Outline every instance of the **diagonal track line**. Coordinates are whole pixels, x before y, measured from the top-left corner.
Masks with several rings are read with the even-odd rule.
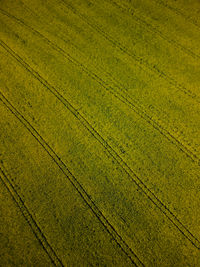
[[[190,49],[184,46],[172,39],[167,38],[163,33],[149,22],[146,22],[143,15],[139,14],[139,16],[135,14],[137,12],[135,8],[129,6],[129,7],[124,3],[119,3],[119,1],[113,0],[103,0],[105,1],[112,4],[120,9],[122,13],[129,14],[132,18],[133,20],[150,32],[154,33],[160,37],[171,45],[179,49],[186,54],[187,54],[195,59],[200,59],[200,55],[199,55],[195,53]]]
[[[47,240],[45,236],[42,232],[40,228],[29,211],[24,202],[15,188],[11,181],[12,180],[8,178],[9,176],[6,172],[6,171],[1,161],[0,163],[0,178],[7,189],[11,195],[14,201],[17,205],[26,221],[29,225],[33,233],[50,259],[53,265],[60,267],[60,266],[64,266],[63,264]]]
[[[121,168],[128,176],[143,192],[148,199],[166,216],[183,235],[198,249],[200,249],[200,241],[190,232],[168,208],[143,182],[133,171],[121,157],[121,156],[117,154],[114,150],[92,126],[80,113],[80,112],[73,107],[58,91],[56,88],[51,85],[37,72],[32,68],[30,66],[2,41],[0,41],[0,45],[18,61],[18,62],[42,84],[43,84],[45,88],[49,90],[57,99],[63,103],[63,104],[82,124],[100,143],[104,147],[105,147],[108,152],[119,165]]]
[[[182,143],[178,138],[174,136],[174,133],[170,132],[161,120],[153,118],[149,115],[147,113],[136,100],[133,100],[125,91],[122,86],[116,85],[114,86],[119,89],[118,93],[115,88],[114,88],[102,79],[96,74],[92,72],[82,64],[75,59],[68,53],[66,53],[63,49],[59,47],[44,36],[39,32],[26,24],[21,20],[0,9],[1,12],[12,19],[15,19],[19,23],[32,30],[36,34],[46,41],[53,49],[57,51],[65,57],[70,62],[78,67],[90,77],[98,83],[105,89],[115,96],[115,97],[128,106],[143,119],[148,123],[155,129],[159,131],[161,135],[168,139],[171,143],[176,145],[178,148],[180,150],[187,155],[190,159],[200,165],[200,157],[196,154],[196,150],[190,145]],[[77,49],[72,43],[73,48],[77,50]],[[120,93],[123,92],[124,94]]]
[[[167,5],[167,1],[159,0],[152,0],[159,5],[166,7],[168,9],[173,12],[177,15],[181,16],[182,17],[187,21],[188,21],[195,26],[200,30],[200,25],[194,20],[190,17],[186,15],[180,10],[179,9],[172,6],[168,4]]]
[[[140,66],[144,66],[154,73],[159,77],[161,77],[165,80],[171,85],[188,96],[192,98],[198,103],[200,103],[200,101],[199,96],[198,96],[193,92],[181,84],[179,84],[176,80],[159,69],[156,65],[152,66],[152,65],[148,63],[148,61],[137,55],[131,51],[130,51],[124,46],[119,42],[112,38],[113,37],[104,31],[97,25],[93,22],[88,20],[88,18],[82,14],[77,11],[73,6],[67,3],[63,0],[61,0],[63,4],[66,8],[70,10],[82,20],[100,34],[111,43],[115,47],[116,47],[124,53],[126,54],[134,60]]]
[[[105,229],[112,237],[117,244],[120,249],[124,252],[132,263],[136,266],[144,266],[143,264],[132,250],[128,245],[123,239],[113,226],[106,218],[96,205],[90,196],[83,187],[74,175],[70,171],[65,164],[61,159],[42,137],[25,118],[8,100],[0,91],[0,99],[7,108],[24,126],[38,142],[48,154],[67,178],[86,204],[91,210]]]

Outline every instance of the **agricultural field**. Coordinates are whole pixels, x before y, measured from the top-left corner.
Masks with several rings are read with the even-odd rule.
[[[0,0],[0,266],[67,266],[71,267],[100,266],[126,267],[131,266],[191,266],[200,267],[200,4],[199,0],[44,0]]]

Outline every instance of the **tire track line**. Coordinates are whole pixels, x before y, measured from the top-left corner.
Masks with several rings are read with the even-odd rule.
[[[105,229],[114,240],[118,246],[126,255],[132,263],[136,266],[144,266],[143,264],[132,250],[116,230],[106,218],[96,205],[95,203],[74,175],[70,171],[62,160],[48,144],[43,138],[25,118],[8,100],[0,91],[0,99],[7,108],[24,126],[38,142],[48,154],[52,159],[65,176],[67,178],[86,204]],[[46,87],[47,85],[42,84]]]
[[[11,195],[14,201],[20,210],[27,223],[28,223],[32,231],[36,238],[39,242],[43,249],[46,253],[54,266],[64,266],[63,264],[56,254],[56,253],[51,246],[42,232],[40,228],[29,211],[24,202],[17,191],[9,178],[8,179],[9,176],[3,165],[3,163],[1,160],[0,165],[0,177],[4,185],[7,189],[8,191]]]
[[[167,75],[167,74],[160,70],[158,68],[156,65],[152,66],[152,65],[148,63],[148,61],[137,55],[131,51],[131,52],[124,46],[119,42],[113,39],[111,35],[108,34],[104,31],[97,25],[95,25],[94,21],[93,23],[88,21],[88,18],[87,18],[76,10],[76,9],[69,4],[67,4],[64,0],[60,0],[66,8],[70,10],[88,25],[94,29],[94,30],[100,34],[107,40],[115,47],[116,47],[124,53],[126,54],[134,60],[140,66],[144,66],[148,69],[154,73],[159,77],[161,77],[165,80],[176,89],[177,89],[193,99],[198,103],[200,103],[200,100],[198,96],[190,90],[181,84],[180,84],[173,78]]]
[[[179,9],[172,6],[161,0],[154,0],[155,4],[156,2],[157,4],[165,7],[176,14],[177,15],[182,17],[187,21],[188,21],[199,29],[200,29],[200,25],[193,20],[193,19],[181,12],[181,10],[179,10]]]
[[[174,40],[168,38],[163,35],[161,31],[157,29],[157,27],[152,25],[152,24],[145,21],[145,20],[141,18],[145,16],[140,14],[140,17],[136,15],[137,10],[135,8],[129,7],[125,5],[122,6],[119,2],[112,0],[103,0],[107,2],[107,3],[111,3],[117,7],[124,13],[129,14],[135,22],[136,22],[143,27],[145,27],[148,31],[156,34],[171,45],[179,49],[184,53],[194,58],[195,59],[200,59],[200,55],[199,55],[195,53],[191,50],[189,48],[185,47],[179,43]]]
[[[119,91],[118,94],[124,93],[124,97],[130,101],[131,106],[130,108],[135,111],[133,108],[134,106],[138,111],[137,115],[142,113],[148,123],[155,124],[156,127],[152,126],[156,129],[159,128],[159,132],[165,136],[170,142],[174,144],[180,149],[178,146],[181,146],[181,150],[183,152],[193,160],[200,164],[200,159],[198,155],[197,149],[192,146],[190,141],[184,136],[185,135],[177,130],[171,129],[170,122],[165,117],[165,122],[161,119],[154,117],[157,115],[151,111],[154,114],[152,119],[152,115],[148,115],[147,110],[143,106],[137,98],[133,99],[127,92],[126,88],[123,88],[123,85],[117,80],[108,72],[103,70],[96,66],[92,64],[93,68],[99,69],[103,73],[112,81],[114,87],[120,90]],[[184,52],[194,58],[200,58],[199,56],[188,49],[184,47],[172,40],[167,39],[162,33],[146,22],[138,17],[132,16],[136,23],[138,18],[138,24],[143,24],[153,29],[147,29],[151,32],[155,33],[159,35],[166,41],[173,45],[177,48],[179,48]],[[70,44],[74,49],[79,51],[79,53],[83,54],[78,47],[73,44],[70,39],[64,39],[61,37],[57,38],[61,38],[64,43]],[[128,8],[123,7],[118,4],[113,0],[103,0],[106,2],[110,2],[117,6],[120,9],[122,9],[122,12],[129,13]],[[32,12],[32,10],[23,3],[26,9]],[[66,52],[64,50],[65,56],[66,58]],[[107,87],[109,87],[108,81],[107,83]],[[114,94],[115,98],[117,96]],[[61,49],[58,46],[56,47]],[[60,53],[63,51],[59,51]],[[55,42],[54,45],[55,47]]]
[[[134,100],[128,95],[126,96],[121,95],[118,91],[118,99],[125,103],[126,101],[128,106],[133,108],[136,113],[140,115],[143,114],[142,118],[144,119],[148,122],[156,129],[162,129],[161,131],[159,130],[159,131],[162,135],[166,136],[168,140],[173,138],[173,142],[172,140],[170,140],[174,145],[174,140],[178,145],[179,149],[189,156],[192,160],[196,162],[200,165],[200,158],[193,152],[189,149],[191,148],[194,152],[196,149],[191,147],[193,146],[187,144],[187,146],[177,139],[169,130],[165,129],[166,128],[160,125],[164,123],[162,123],[156,122],[154,118],[154,120],[149,116],[147,114],[141,107],[137,107],[137,113],[135,109],[136,107],[130,102]],[[118,42],[113,39],[104,32],[97,26],[88,22],[86,18],[81,14],[78,13],[76,9],[70,5],[66,4],[63,0],[61,0],[67,8],[71,10],[73,13],[79,17],[98,32],[102,35],[112,43],[114,44],[115,43],[118,48],[128,55],[133,58],[133,57],[129,52],[125,51],[124,52],[125,47],[121,46]],[[198,103],[200,103],[199,99],[194,93],[189,90],[185,88],[187,91],[191,93],[192,94],[188,94],[185,90],[186,95],[190,96],[191,97]],[[107,86],[115,92],[115,91],[111,86],[107,85],[105,86]],[[171,83],[168,81],[171,85],[175,86],[175,85]],[[141,113],[139,114],[138,110],[141,110]],[[144,118],[144,113],[147,118],[147,119]],[[155,67],[154,65],[154,69],[157,69],[156,65]],[[114,97],[117,97],[115,93],[111,92],[116,96]],[[146,64],[140,63],[144,66]],[[181,89],[178,86],[177,87],[177,89]],[[98,76],[93,73],[92,74],[96,76]],[[127,99],[127,98],[131,99],[131,101]],[[149,68],[153,71],[151,67]],[[141,59],[140,62],[143,58],[139,58]],[[183,88],[180,90],[183,91]],[[190,148],[187,148],[188,145]],[[106,89],[108,88],[103,87]],[[120,90],[123,91],[124,93],[124,90]],[[158,72],[160,72],[159,69]],[[165,75],[163,72],[162,73]],[[152,123],[149,122],[151,121]],[[165,132],[164,134],[162,133]]]
[[[169,131],[164,123],[159,119],[152,119],[140,104],[138,104],[138,101],[132,99],[126,92],[122,87],[116,84],[114,88],[102,79],[96,74],[88,69],[82,64],[75,59],[69,54],[52,42],[46,37],[39,32],[23,22],[23,21],[8,13],[0,9],[1,12],[12,19],[16,20],[20,24],[21,24],[27,28],[31,29],[34,33],[38,35],[48,43],[53,49],[57,51],[61,54],[70,62],[79,68],[84,72],[90,77],[98,83],[107,91],[113,95],[119,100],[128,106],[137,114],[148,123],[162,135],[173,144],[177,146],[178,149],[184,153],[194,162],[200,165],[200,159],[196,153],[196,151],[191,145],[185,144],[175,137],[172,132]],[[118,93],[115,88],[120,89]],[[74,49],[78,50],[74,45],[73,46]],[[124,95],[120,93],[123,91]],[[187,142],[185,138],[185,142]],[[20,60],[23,61],[23,59]]]
[[[110,155],[118,164],[121,168],[128,176],[132,182],[134,182],[137,186],[152,203],[166,216],[183,235],[198,249],[200,249],[200,241],[192,234],[166,206],[143,182],[134,172],[127,164],[122,158],[103,138],[93,127],[80,113],[80,112],[71,105],[58,91],[55,87],[51,85],[43,78],[42,78],[40,74],[34,70],[26,63],[12,50],[7,46],[4,42],[0,41],[0,45],[10,54],[30,73],[47,89],[70,111],[94,137],[107,151]]]

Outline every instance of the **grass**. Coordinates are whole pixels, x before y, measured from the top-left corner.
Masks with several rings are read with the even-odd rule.
[[[199,213],[200,166],[199,133],[200,126],[199,111],[199,86],[200,82],[199,63],[199,21],[183,1],[176,2],[172,0],[166,1],[121,1],[117,0],[91,1],[80,0],[72,1],[1,1],[0,14],[0,60],[1,140],[1,220],[0,227],[1,245],[0,266],[132,266],[200,266]],[[198,6],[197,1],[192,4]]]

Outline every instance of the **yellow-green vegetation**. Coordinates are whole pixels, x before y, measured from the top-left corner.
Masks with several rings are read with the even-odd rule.
[[[177,266],[200,266],[200,108],[200,21],[198,13],[200,9],[199,1],[127,0],[0,0],[0,171],[0,266]]]

